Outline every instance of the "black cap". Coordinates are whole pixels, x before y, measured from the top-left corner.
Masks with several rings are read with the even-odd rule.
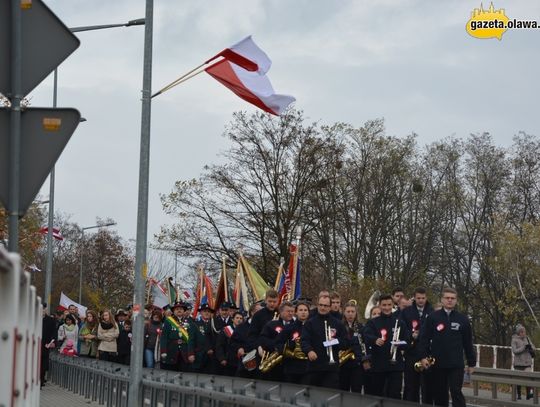
[[[203,305],[199,306],[198,311],[200,312],[204,310],[207,310],[211,312],[215,312],[214,311],[208,304],[201,304]]]
[[[184,310],[187,310],[188,308],[186,303],[182,301],[176,301],[175,303],[169,306],[171,310],[174,310],[176,308],[184,308]]]
[[[226,302],[224,302],[220,305],[220,309],[227,309],[231,308],[231,303],[224,301]]]

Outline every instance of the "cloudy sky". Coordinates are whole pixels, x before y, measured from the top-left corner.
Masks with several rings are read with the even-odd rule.
[[[508,31],[501,40],[477,40],[466,33],[465,25],[473,8],[481,6],[479,1],[440,2],[409,0],[233,0],[155,0],[153,71],[153,91],[158,89],[221,50],[250,34],[273,61],[269,76],[277,92],[296,96],[296,108],[302,109],[309,120],[323,123],[346,122],[359,126],[369,119],[384,117],[389,135],[402,137],[415,132],[421,145],[450,136],[465,138],[471,133],[488,131],[501,146],[508,146],[517,132],[521,131],[540,136],[538,101],[540,83],[538,79],[540,31]],[[119,233],[127,240],[136,237],[136,223],[144,27],[135,27],[78,33],[82,45],[59,68],[58,106],[78,108],[87,121],[79,126],[56,166],[56,209],[70,215],[72,220],[83,226],[95,225],[96,217],[115,219]],[[176,180],[198,177],[204,165],[221,161],[219,154],[229,145],[222,133],[233,112],[239,110],[256,110],[204,73],[154,99],[152,105],[149,216],[149,241],[162,225],[172,221],[162,212],[158,194],[169,193]],[[144,17],[144,0],[45,0],[46,4],[70,27],[116,23]],[[509,18],[540,20],[540,3],[536,0],[497,0],[495,8],[505,8]],[[31,104],[36,107],[52,105],[52,75],[31,93]],[[49,195],[47,181],[41,191],[43,200]]]

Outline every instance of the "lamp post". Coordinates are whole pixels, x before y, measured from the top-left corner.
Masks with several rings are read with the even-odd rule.
[[[79,294],[78,303],[81,304],[82,302],[82,292],[83,270],[83,266],[84,244],[84,234],[85,230],[113,226],[117,224],[116,222],[111,222],[111,223],[96,225],[91,226],[82,228],[81,247],[80,271],[79,286]]]
[[[51,301],[52,280],[53,240],[52,232],[54,225],[54,208],[55,170],[53,166],[49,179],[50,180],[49,187],[50,191],[49,196],[48,229],[47,238],[47,254],[45,280],[45,293],[44,298],[49,305]],[[71,32],[79,32],[105,29],[121,27],[127,27],[141,25],[145,25],[145,21],[144,17],[139,19],[131,20],[125,23],[115,24],[85,26],[69,28]],[[54,71],[53,88],[53,108],[57,108],[57,84],[58,72],[56,68]],[[81,119],[81,121],[85,121],[86,119]]]

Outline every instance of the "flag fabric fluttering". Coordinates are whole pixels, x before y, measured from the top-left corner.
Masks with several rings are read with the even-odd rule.
[[[170,305],[174,304],[177,300],[177,292],[175,286],[173,282],[173,278],[169,277],[167,280],[166,289]]]
[[[276,285],[279,296],[280,304],[285,297],[290,301],[297,299],[301,296],[301,264],[299,254],[299,237],[296,243],[291,243],[289,250],[289,263],[287,269],[284,271],[278,271],[279,284],[276,280]],[[280,273],[282,277],[279,277]]]
[[[238,96],[248,102],[271,114],[280,115],[284,112],[291,103],[295,101],[294,97],[286,95],[276,94],[269,80],[266,75],[261,75],[256,72],[251,72],[225,59],[216,63],[205,69],[207,73],[220,82]]]
[[[249,310],[249,302],[248,291],[246,283],[243,268],[242,263],[239,259],[237,266],[236,279],[233,294],[233,300],[235,304],[239,309],[240,312],[245,312]]]
[[[215,309],[219,309],[219,308],[223,302],[228,302],[229,300],[228,284],[226,266],[226,260],[223,256],[222,263],[222,269],[220,277],[216,291],[216,294],[214,303]]]
[[[150,278],[149,282],[150,286],[150,293],[152,297],[152,304],[160,308],[163,308],[169,304],[170,299],[166,292],[156,280]]]
[[[54,239],[58,240],[59,241],[63,241],[64,239],[59,228],[53,227],[52,235]],[[48,234],[48,227],[46,226],[42,226],[39,231],[41,234],[46,235]]]
[[[254,72],[255,71],[261,75],[263,75],[267,73],[271,66],[271,61],[265,52],[257,46],[250,35],[242,40],[217,54],[205,62],[206,65],[220,57],[221,57],[239,66],[248,71]]]
[[[196,298],[193,313],[193,318],[197,318],[198,310],[199,306],[203,305],[207,305],[213,308],[214,306],[213,288],[212,283],[210,279],[204,272],[204,271],[201,265],[199,268],[199,276],[196,293]]]
[[[61,295],[59,305],[67,310],[71,304],[77,307],[79,316],[81,317],[85,317],[86,315],[87,307],[77,303],[69,298],[69,297],[62,292],[61,291]]]

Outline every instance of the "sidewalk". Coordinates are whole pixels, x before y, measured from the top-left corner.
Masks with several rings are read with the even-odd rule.
[[[511,401],[511,393],[504,393],[500,391],[497,394],[498,399],[492,399],[492,392],[488,390],[479,389],[478,398],[474,397],[472,387],[463,387],[463,394],[465,395],[468,406],[496,406],[500,407],[509,406],[520,406],[527,405],[534,406],[533,399],[527,400],[524,394],[522,394],[522,400],[517,400],[514,402]],[[522,393],[524,393],[525,389],[522,389]]]
[[[61,407],[65,406],[74,407],[97,407],[101,406],[99,403],[87,400],[83,397],[73,393],[54,384],[48,381],[41,390],[40,397],[40,407]]]

